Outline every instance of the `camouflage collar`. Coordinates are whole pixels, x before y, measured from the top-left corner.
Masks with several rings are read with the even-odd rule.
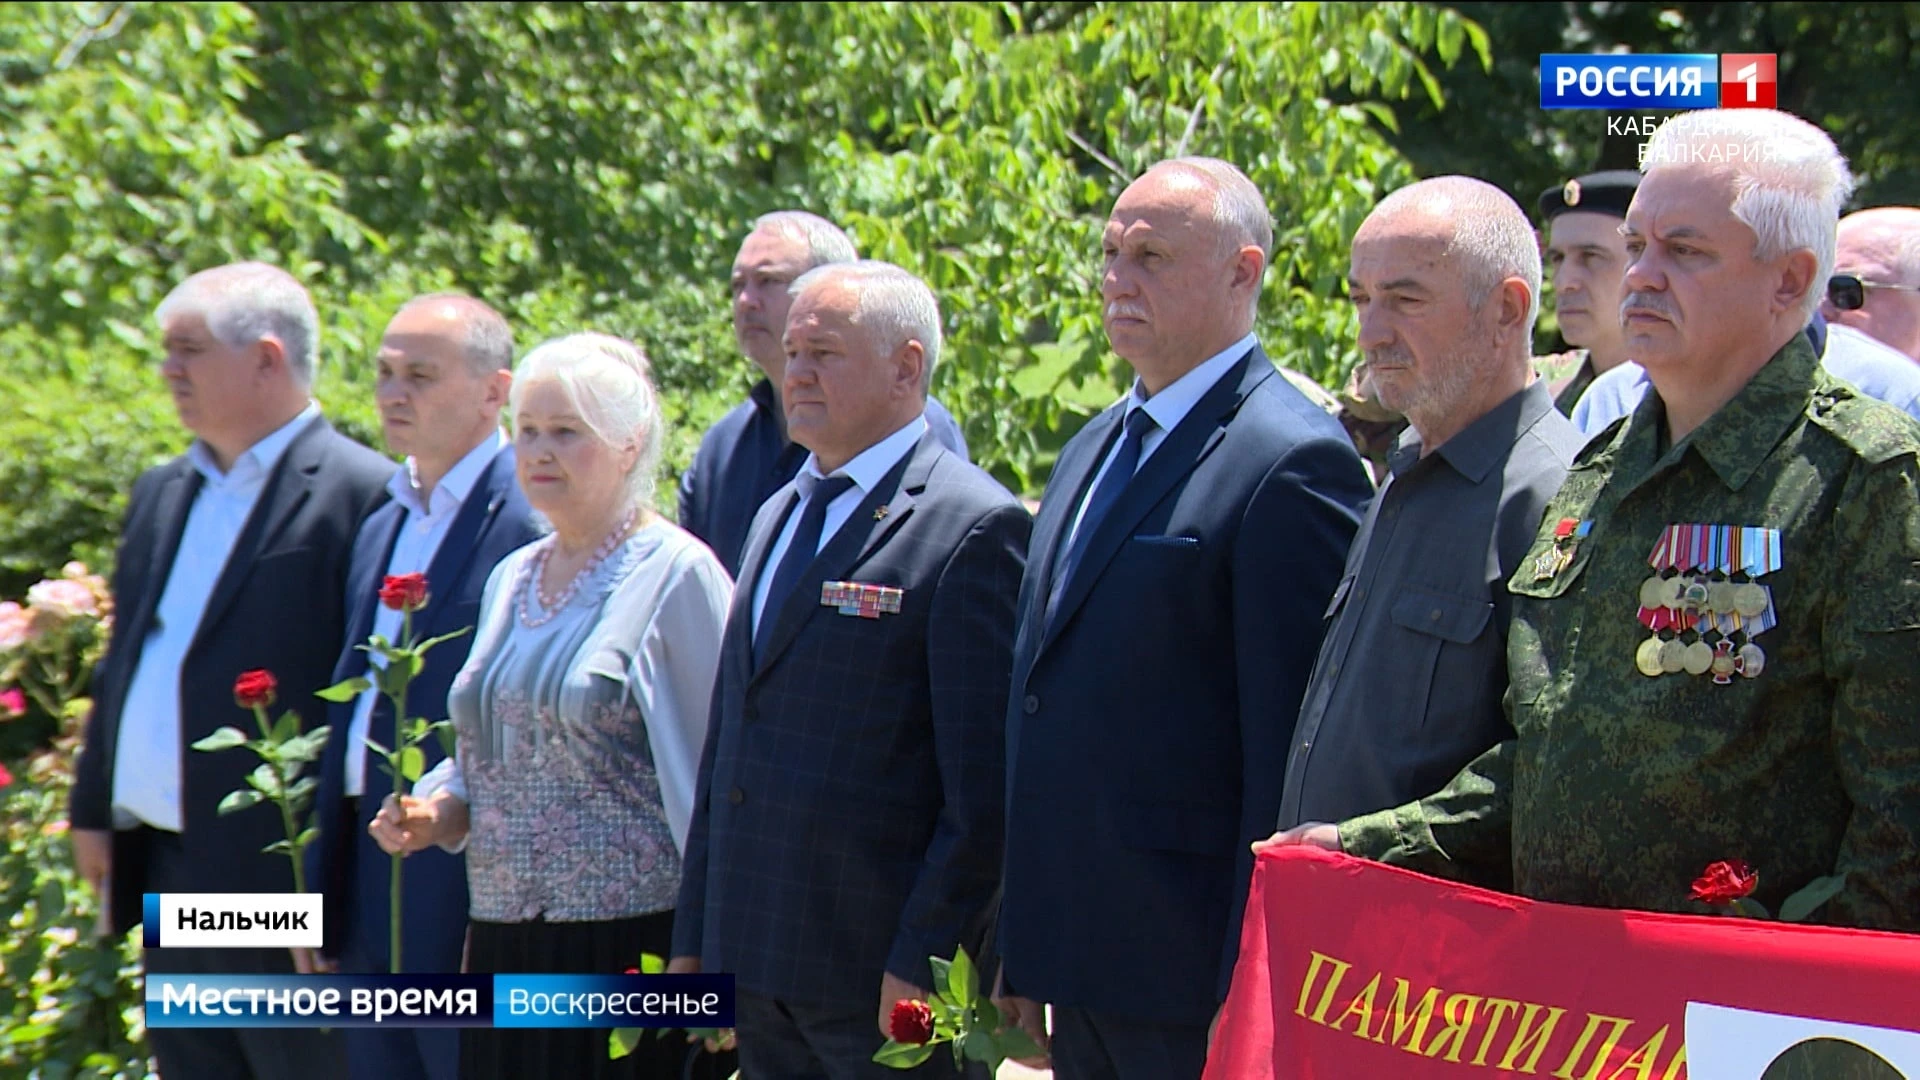
[[[1678,462],[1691,447],[1731,491],[1739,491],[1808,408],[1816,379],[1818,359],[1804,334],[1795,334],[1726,405],[1722,406],[1686,438],[1659,456],[1655,452],[1658,427],[1664,420],[1664,406],[1652,386],[1618,443],[1623,474],[1640,474],[1631,464],[1646,462],[1645,477]]]

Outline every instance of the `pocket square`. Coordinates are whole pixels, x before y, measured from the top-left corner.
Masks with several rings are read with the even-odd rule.
[[[831,581],[822,583],[821,606],[835,607],[841,615],[855,615],[865,618],[877,618],[882,614],[896,614],[900,612],[904,590],[898,587],[840,581]]]
[[[1131,538],[1136,542],[1163,546],[1196,547],[1200,544],[1199,538],[1180,535],[1154,535],[1138,534]]]

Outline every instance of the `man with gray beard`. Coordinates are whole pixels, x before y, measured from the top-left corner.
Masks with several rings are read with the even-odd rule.
[[[1390,457],[1388,478],[1364,520],[1329,608],[1330,625],[1308,686],[1290,750],[1278,824],[1282,831],[1304,821],[1336,821],[1405,802],[1437,788],[1477,755],[1511,735],[1502,713],[1510,600],[1505,583],[1528,550],[1548,499],[1559,488],[1582,439],[1557,409],[1546,380],[1534,378],[1529,348],[1541,283],[1541,262],[1531,229],[1522,209],[1497,188],[1458,175],[1425,180],[1386,197],[1354,236],[1348,282],[1369,376],[1383,405],[1407,416],[1411,424]],[[1498,863],[1468,871],[1479,884],[1505,888],[1511,875]]]

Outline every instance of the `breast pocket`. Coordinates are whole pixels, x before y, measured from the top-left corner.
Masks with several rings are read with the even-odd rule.
[[[1539,628],[1527,609],[1531,601],[1550,601],[1562,598],[1579,583],[1597,545],[1592,535],[1576,547],[1573,561],[1561,570],[1552,561],[1556,544],[1550,533],[1543,533],[1507,582],[1509,594],[1514,598],[1514,613],[1508,632],[1507,656],[1510,687],[1515,705],[1530,705],[1537,701],[1553,679],[1553,669],[1542,645]],[[1559,663],[1571,664],[1571,645]],[[1515,712],[1516,723],[1522,723],[1519,711]]]
[[[1407,681],[1408,701],[1430,702],[1439,664],[1449,644],[1468,647],[1485,631],[1493,613],[1493,604],[1484,597],[1460,595],[1422,587],[1407,587],[1395,598],[1389,613],[1398,630],[1396,646],[1405,652],[1382,666],[1383,670],[1395,672]]]

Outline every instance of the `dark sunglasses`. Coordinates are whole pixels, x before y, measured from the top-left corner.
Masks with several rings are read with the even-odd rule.
[[[1864,306],[1867,289],[1889,289],[1899,291],[1920,292],[1920,286],[1864,281],[1854,274],[1835,274],[1830,277],[1827,288],[1828,301],[1837,309],[1843,311],[1857,310]]]

